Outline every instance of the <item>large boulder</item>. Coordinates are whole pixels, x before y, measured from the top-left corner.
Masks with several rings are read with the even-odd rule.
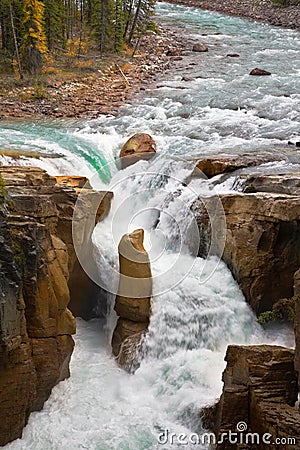
[[[278,155],[265,152],[260,152],[259,154],[247,153],[240,155],[228,155],[226,154],[215,157],[211,157],[202,159],[198,161],[195,171],[195,174],[199,170],[203,172],[209,179],[217,175],[223,174],[230,173],[243,168],[256,166],[265,163],[278,160]]]
[[[195,52],[208,52],[208,48],[205,44],[201,43],[197,43],[193,45],[192,51]]]
[[[120,365],[129,370],[131,365],[128,360],[132,363],[133,356],[135,356],[136,349],[143,335],[147,330],[149,321],[151,308],[152,278],[149,257],[143,245],[144,232],[141,228],[132,233],[124,235],[120,241],[119,248],[120,278],[118,292],[115,303],[115,310],[119,317],[119,319],[112,338],[112,345],[113,353],[116,357]]]
[[[122,148],[120,153],[121,165],[122,168],[125,168],[131,165],[140,160],[148,160],[153,157],[156,152],[156,144],[153,138],[148,134],[143,133],[139,133],[134,135],[126,142]]]

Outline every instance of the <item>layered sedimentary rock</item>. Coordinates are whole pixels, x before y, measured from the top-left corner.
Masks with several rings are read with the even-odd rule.
[[[212,157],[203,159],[198,162],[196,168],[201,171],[209,178],[213,177],[220,174],[230,173],[240,169],[248,167],[253,167],[265,163],[278,160],[278,156],[265,152],[260,152],[259,154],[247,153],[240,155],[221,155],[218,157]]]
[[[224,209],[226,238],[223,258],[239,283],[244,294],[254,311],[258,313],[272,309],[273,304],[279,299],[293,297],[293,278],[300,265],[300,215],[299,176],[295,174],[287,174],[283,176],[259,175],[240,176],[240,181],[245,193],[237,193],[221,194],[219,197]],[[232,169],[237,163],[239,168],[246,164],[253,165],[253,159],[241,157],[223,160],[219,158],[212,161],[207,168],[202,160],[197,167],[202,167],[207,173],[208,167],[212,174],[221,170],[225,172]],[[202,202],[198,201],[194,204],[193,208],[199,217],[199,227],[203,242],[212,235],[211,223],[208,217]],[[201,254],[205,253],[203,244],[200,249]],[[205,201],[209,205],[210,200]],[[258,157],[259,162],[263,161]],[[215,201],[214,197],[211,202]]]
[[[285,438],[286,445],[282,444],[275,448],[290,449],[296,449],[300,439],[300,431],[299,427],[300,413],[294,406],[298,398],[297,379],[294,369],[294,351],[283,347],[266,345],[254,346],[237,346],[233,345],[228,347],[226,356],[227,366],[223,374],[224,387],[222,395],[217,407],[212,410],[209,419],[212,423],[207,424],[213,428],[216,434],[220,437],[222,433],[230,431],[238,434],[238,442],[242,441],[243,445],[236,444],[225,439],[223,443],[217,445],[217,449],[247,449],[246,433],[258,433],[259,437],[249,437],[248,444],[258,444],[252,448],[262,449],[273,448],[270,444],[262,442],[263,434],[270,433],[266,438],[271,444],[277,439]],[[296,440],[293,446],[287,439],[292,437]],[[246,425],[241,428],[244,422]]]
[[[300,417],[298,409],[294,405],[298,397],[297,374],[300,370],[300,307],[299,303],[300,285],[299,269],[300,265],[300,173],[269,174],[252,171],[250,167],[269,161],[262,154],[223,158],[221,157],[202,160],[198,165],[210,179],[216,175],[225,174],[211,181],[216,185],[227,177],[229,172],[235,175],[240,192],[219,195],[224,210],[218,213],[224,216],[224,230],[218,230],[221,236],[226,235],[224,253],[221,245],[219,253],[227,264],[238,282],[248,302],[257,313],[271,309],[276,301],[283,298],[295,297],[296,305],[295,324],[296,352],[287,348],[271,346],[251,346],[247,347],[229,346],[226,355],[227,367],[223,375],[224,387],[222,396],[218,405],[203,411],[204,424],[219,434],[226,431],[237,432],[237,423],[246,422],[249,432],[259,433],[261,438],[264,433],[272,434],[271,443],[277,438],[284,438],[285,444],[276,446],[260,443],[250,448],[299,448],[300,436],[299,421]],[[211,239],[214,225],[209,218],[203,201],[199,200],[192,206],[199,218],[199,225],[202,241]],[[252,441],[239,445],[226,441],[216,447],[220,449],[247,449]],[[205,255],[206,246],[202,244],[200,248],[201,254]],[[215,198],[205,201],[214,205]],[[288,441],[292,436],[297,444]]]
[[[42,169],[14,167],[1,167],[0,172],[5,184],[5,197],[0,206],[0,363],[0,446],[19,437],[31,411],[40,409],[56,383],[69,376],[69,363],[74,344],[71,335],[75,333],[75,319],[67,307],[70,300],[69,271],[73,269],[76,259],[72,245],[71,224],[74,205],[78,195],[75,189],[58,185],[55,178],[49,176]]]
[[[240,284],[244,294],[254,310],[259,313],[263,311],[270,310],[277,299],[293,297],[293,277],[300,264],[300,197],[293,196],[257,193],[258,194],[239,194],[225,195],[221,197],[226,219],[227,235],[223,258]]]
[[[115,310],[119,317],[112,339],[112,347],[113,353],[121,366],[128,370],[134,370],[137,363],[137,351],[142,337],[147,330],[150,316],[151,305],[152,283],[150,262],[149,257],[143,245],[144,232],[141,228],[132,233],[124,235],[120,241],[119,248],[120,278],[118,292],[115,303]]]
[[[129,166],[140,160],[148,160],[153,157],[156,152],[156,144],[152,137],[148,134],[143,133],[139,133],[132,136],[124,145],[121,150],[120,155],[121,163],[121,167],[124,168]]]

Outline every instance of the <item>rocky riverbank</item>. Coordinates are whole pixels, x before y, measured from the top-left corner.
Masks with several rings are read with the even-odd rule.
[[[67,72],[51,73],[42,76],[38,83],[33,80],[17,81],[3,77],[3,83],[0,93],[0,119],[15,118],[94,118],[102,114],[117,114],[118,108],[130,100],[132,96],[140,90],[144,90],[148,83],[165,70],[169,68],[176,57],[185,46],[184,39],[171,29],[158,27],[158,33],[150,32],[144,37],[139,51],[132,57],[132,51],[122,56],[109,56],[89,61],[82,61],[81,71],[70,68]]]
[[[276,4],[271,0],[195,0],[168,0],[170,3],[179,4],[186,6],[193,7],[221,12],[226,14],[250,18],[254,20],[266,22],[272,25],[295,29],[300,29],[300,5],[295,4],[288,6],[283,6],[279,4]]]

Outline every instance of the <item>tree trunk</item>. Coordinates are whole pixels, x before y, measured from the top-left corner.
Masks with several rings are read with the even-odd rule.
[[[14,23],[14,19],[13,12],[12,2],[10,2],[10,16],[12,31],[14,42],[16,55],[19,71],[20,79],[23,79],[23,75],[20,58],[19,53],[18,45],[16,35]]]

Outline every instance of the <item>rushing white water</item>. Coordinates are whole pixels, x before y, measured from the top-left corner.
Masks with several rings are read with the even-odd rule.
[[[97,256],[103,284],[117,285],[117,245],[123,234],[139,227],[146,229],[145,244],[150,254],[154,279],[154,293],[151,322],[141,365],[133,376],[119,369],[110,355],[108,339],[110,323],[78,321],[75,349],[71,364],[71,378],[57,385],[42,412],[32,413],[22,439],[6,446],[13,450],[94,450],[145,450],[182,448],[182,445],[159,445],[158,436],[166,429],[175,433],[201,433],[200,408],[215,401],[222,389],[221,374],[224,367],[224,353],[229,343],[245,344],[265,342],[292,345],[291,334],[284,328],[273,328],[268,332],[261,329],[227,267],[214,256],[204,259],[197,257],[199,238],[190,206],[199,195],[207,196],[211,188],[208,183],[198,180],[186,183],[193,164],[187,161],[200,155],[265,149],[278,155],[278,162],[256,169],[274,171],[299,169],[299,150],[286,146],[287,140],[300,141],[300,95],[298,89],[300,78],[300,33],[214,13],[161,4],[157,10],[170,25],[178,25],[191,42],[205,39],[210,48],[206,55],[188,53],[156,88],[148,91],[132,105],[124,108],[118,117],[102,117],[88,122],[2,123],[0,127],[0,147],[5,148],[40,151],[41,159],[23,158],[17,163],[41,166],[53,174],[81,174],[90,177],[94,186],[114,190],[112,209],[107,219],[96,227],[93,238],[99,249]],[[158,143],[158,155],[150,162],[140,162],[120,172],[115,159],[127,137],[136,132],[149,132]],[[271,77],[249,77],[248,72],[257,65],[274,73]],[[230,190],[235,182],[231,178],[218,189]],[[61,154],[59,158],[44,158],[43,153]],[[240,53],[240,59],[227,58],[227,53]],[[201,444],[184,446],[184,448],[208,448]],[[183,81],[182,76],[193,77],[191,81]],[[12,163],[12,159],[1,157],[4,162]]]

